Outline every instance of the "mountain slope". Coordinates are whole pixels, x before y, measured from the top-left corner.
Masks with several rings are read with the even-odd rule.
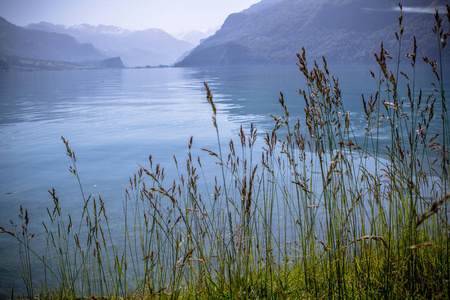
[[[51,23],[43,22],[40,23],[27,25],[26,28],[31,29],[43,30],[49,32],[57,32],[71,35],[80,42],[85,43],[91,43],[104,54],[108,56],[120,56],[126,66],[164,65],[168,65],[172,64],[185,52],[193,48],[193,45],[186,42],[178,40],[162,30],[158,29],[150,29],[139,31],[133,31],[113,26],[104,26],[106,25],[93,26],[86,24],[71,26],[56,25]]]
[[[10,56],[57,61],[78,62],[101,60],[107,58],[97,51],[92,44],[80,44],[72,37],[68,35],[35,30],[30,30],[19,27],[12,24],[0,17],[0,56]]]
[[[399,8],[391,0],[348,0],[344,1],[330,0],[263,0],[246,10],[229,16],[217,33],[206,40],[175,66],[201,66],[243,64],[256,64],[291,63],[296,61],[295,53],[301,51],[301,47],[305,46],[309,59],[319,59],[323,54],[330,62],[350,62],[355,63],[373,61],[373,52],[379,49],[380,41],[384,41],[388,50],[394,51],[396,44],[394,32],[398,30]],[[412,34],[417,36],[419,48],[419,55],[434,53],[435,39],[431,31],[434,21],[433,15],[428,13],[407,13],[405,8],[403,24],[405,31],[403,48],[412,51]],[[404,7],[433,7],[447,2],[440,0],[431,3],[427,0],[404,0]],[[445,54],[445,59],[450,60],[448,50]]]

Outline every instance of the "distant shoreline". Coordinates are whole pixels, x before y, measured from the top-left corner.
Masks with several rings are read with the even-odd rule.
[[[21,71],[40,71],[47,70],[51,71],[62,70],[83,70],[106,69],[126,69],[120,57],[109,58],[104,60],[88,62],[73,62],[55,61],[39,59],[17,57],[13,56],[5,56],[0,59],[0,72]]]

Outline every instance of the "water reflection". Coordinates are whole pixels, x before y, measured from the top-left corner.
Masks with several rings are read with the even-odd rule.
[[[223,105],[220,107],[230,121],[246,124],[253,122],[257,124],[260,129],[271,130],[273,125],[271,114],[278,116],[284,115],[278,100],[282,91],[291,116],[303,120],[305,107],[303,98],[297,93],[297,89],[307,89],[305,79],[296,66],[271,66],[269,67],[240,67],[191,69],[193,72],[187,74],[186,80],[199,82],[204,81],[208,82],[217,102]],[[357,136],[364,131],[365,121],[362,100],[362,94],[367,100],[379,90],[378,81],[369,74],[372,69],[375,74],[379,74],[379,68],[375,65],[330,65],[329,69],[331,74],[337,78],[341,89],[344,111],[350,111],[352,116],[352,123],[355,127]],[[428,65],[421,64],[416,67],[414,88],[416,92],[416,100],[420,89],[421,89],[425,98],[434,92],[431,82],[435,82],[435,77]],[[407,83],[413,88],[413,83],[408,81],[400,74],[398,90],[401,99],[408,103],[407,94]],[[406,64],[401,66],[401,70],[413,79],[413,71],[410,65]],[[444,87],[450,86],[450,70],[444,68]],[[389,95],[383,91],[386,87],[381,85],[382,98],[391,102],[392,93]]]
[[[276,66],[269,67],[238,67],[207,69],[194,69],[195,72],[189,74],[193,79],[198,81],[203,80],[209,84],[214,96],[219,109],[225,112],[228,116],[228,120],[246,124],[253,122],[260,128],[270,130],[272,123],[270,114],[281,115],[283,112],[278,100],[280,96],[280,92],[283,92],[293,111],[297,111],[301,104],[299,96],[295,90],[305,84],[301,80],[300,74],[296,67]]]

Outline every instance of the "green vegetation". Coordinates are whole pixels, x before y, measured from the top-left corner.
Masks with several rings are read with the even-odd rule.
[[[252,125],[247,134],[241,128],[238,144],[230,141],[227,148],[222,145],[213,96],[206,83],[207,100],[213,109],[212,121],[217,133],[218,151],[203,150],[217,162],[220,171],[217,177],[205,176],[201,159],[192,156],[192,137],[189,142],[187,158],[183,166],[174,158],[179,177],[177,181],[166,183],[164,169],[150,159],[131,179],[124,204],[124,233],[112,233],[102,199],[84,195],[76,165],[77,160],[67,141],[63,139],[72,163],[70,170],[79,181],[85,207],[78,219],[64,212],[55,191],[50,191],[54,204],[48,211],[49,220],[44,223],[47,245],[45,254],[35,253],[30,244],[29,216],[26,210],[20,209],[20,222],[10,231],[2,227],[1,231],[17,240],[21,248],[22,274],[27,290],[26,297],[73,299],[92,296],[109,298],[262,299],[371,298],[448,299],[450,292],[449,201],[450,195],[449,156],[450,128],[442,77],[442,65],[424,57],[436,76],[435,93],[425,96],[415,86],[415,78],[401,71],[399,60],[392,71],[388,66],[389,56],[382,44],[380,52],[375,54],[380,70],[372,75],[379,88],[369,99],[363,99],[366,121],[366,135],[362,140],[355,137],[349,113],[343,107],[338,81],[329,74],[325,58],[321,68],[316,62],[311,69],[307,64],[305,50],[298,54],[298,67],[306,79],[307,89],[299,91],[306,104],[304,121],[296,120],[290,115],[282,94],[279,100],[284,109],[284,116],[274,118],[274,130],[263,135],[263,150],[257,148],[257,130]],[[436,26],[434,30],[440,54],[450,33],[443,33],[442,20],[436,12]],[[41,261],[46,280],[35,284],[31,264],[33,256]],[[386,148],[379,146],[379,132],[387,129],[392,135]],[[397,89],[400,75],[408,81],[408,95],[399,95]],[[403,34],[402,16],[400,15],[397,37],[400,54]],[[415,42],[408,57],[414,72],[417,56]],[[431,131],[439,123],[439,135]],[[450,19],[450,9],[447,5],[447,18]],[[125,246],[119,249],[118,238]]]

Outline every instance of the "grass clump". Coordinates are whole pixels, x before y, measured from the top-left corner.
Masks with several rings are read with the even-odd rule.
[[[401,71],[400,57],[392,70],[389,63],[392,58],[382,45],[375,58],[379,66],[378,75],[371,73],[379,88],[368,99],[362,98],[366,124],[364,138],[356,136],[350,114],[344,108],[338,79],[331,76],[324,57],[321,68],[316,61],[310,69],[304,49],[298,56],[298,66],[306,81],[306,90],[298,90],[305,103],[305,117],[297,120],[290,115],[282,93],[279,100],[285,115],[274,117],[274,130],[263,134],[261,148],[256,127],[251,125],[247,132],[241,127],[237,144],[232,139],[226,147],[222,145],[213,94],[205,82],[207,98],[213,112],[212,119],[217,135],[217,151],[202,149],[217,163],[218,175],[205,174],[201,159],[192,155],[193,137],[189,140],[187,157],[183,165],[174,157],[178,179],[167,183],[164,169],[151,158],[131,179],[124,203],[124,230],[122,235],[111,232],[103,200],[84,196],[76,165],[76,157],[67,140],[63,139],[72,162],[70,170],[79,181],[85,207],[77,222],[62,211],[55,190],[50,191],[54,205],[48,211],[49,221],[44,223],[47,245],[44,255],[37,254],[30,245],[31,235],[28,229],[28,212],[21,207],[21,224],[11,231],[0,227],[1,231],[19,241],[26,297],[73,299],[95,296],[100,298],[267,299],[370,298],[448,299],[450,294],[449,233],[449,118],[443,85],[442,64],[423,58],[431,67],[436,77],[434,94],[425,96],[415,87],[416,43],[408,57],[412,76]],[[433,30],[441,53],[450,31],[443,33],[442,20],[436,11],[436,26]],[[45,277],[39,287],[32,278],[31,262],[33,255],[42,263]],[[399,95],[400,76],[407,81],[407,95]],[[400,52],[403,30],[401,14],[397,38]],[[382,145],[379,138],[386,129],[390,134],[389,142]],[[450,21],[450,10],[447,5],[447,17]]]

